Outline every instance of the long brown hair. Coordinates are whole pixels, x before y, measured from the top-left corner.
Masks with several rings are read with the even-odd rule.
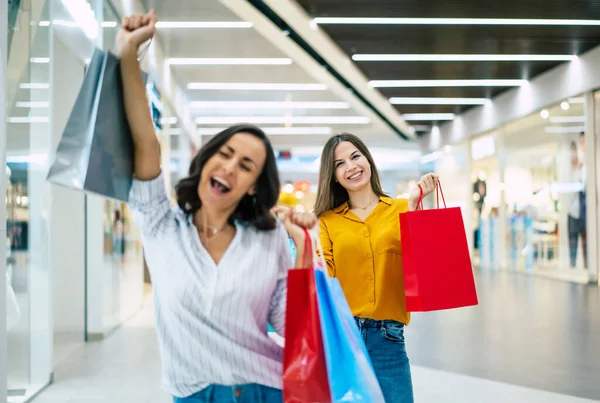
[[[379,175],[372,156],[367,147],[362,140],[355,135],[348,133],[344,133],[333,136],[329,139],[325,145],[321,155],[317,195],[313,213],[318,217],[348,201],[349,197],[347,190],[341,184],[336,181],[335,172],[334,152],[337,146],[342,142],[351,142],[361,153],[367,159],[371,169],[371,188],[378,197],[386,196],[381,186]]]
[[[270,142],[264,132],[256,126],[243,124],[229,127],[216,135],[202,147],[192,161],[189,170],[189,176],[180,180],[176,187],[177,203],[186,214],[193,214],[200,209],[202,204],[198,192],[198,186],[203,168],[209,159],[218,152],[223,145],[236,134],[241,132],[251,134],[260,139],[266,148],[266,159],[264,167],[257,180],[256,187],[258,191],[254,197],[246,194],[239,202],[229,221],[232,223],[237,220],[247,223],[259,230],[270,230],[276,228],[277,222],[270,210],[276,203],[279,197],[280,183],[276,162],[275,155]]]

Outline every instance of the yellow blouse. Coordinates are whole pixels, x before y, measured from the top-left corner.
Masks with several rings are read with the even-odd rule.
[[[408,211],[408,200],[380,197],[380,201],[367,219],[363,221],[350,210],[347,203],[320,216],[320,237],[328,270],[331,276],[338,278],[354,316],[379,320],[394,320],[408,325],[411,313],[406,312],[404,284],[400,240],[399,213]]]

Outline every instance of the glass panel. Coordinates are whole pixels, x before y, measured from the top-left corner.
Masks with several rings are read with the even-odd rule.
[[[585,120],[584,97],[575,97],[507,125],[503,130],[503,138],[505,161],[503,169],[504,181],[504,199],[507,216],[507,253],[510,268],[519,270],[543,273],[567,280],[587,282],[587,250],[586,207]]]
[[[21,312],[20,320],[9,329],[7,342],[8,352],[8,388],[9,402],[22,401],[48,382],[51,370],[48,358],[50,335],[48,326],[49,286],[49,262],[48,232],[47,187],[44,183],[46,169],[44,160],[50,136],[49,101],[49,42],[48,27],[39,21],[48,21],[49,7],[44,0],[34,0],[25,4],[18,2],[8,2],[16,8],[10,10],[11,20],[10,48],[8,73],[7,110],[8,114],[7,135],[7,214],[7,228],[8,276]]]
[[[136,228],[133,224],[130,212],[125,203],[105,199],[104,204],[104,252],[103,317],[104,331],[107,332],[124,322],[128,318],[138,311],[142,303],[144,292],[144,261],[140,238]],[[104,23],[103,35],[101,43],[104,50],[113,50],[117,34],[120,27],[120,21],[113,9],[108,2],[103,2],[103,19]]]

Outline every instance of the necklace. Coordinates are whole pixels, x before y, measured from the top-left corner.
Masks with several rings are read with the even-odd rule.
[[[216,227],[208,225],[205,233],[205,228],[199,225],[197,227],[199,232],[203,234],[209,234],[214,237],[216,235],[221,232],[225,231],[229,226],[227,223],[225,226],[220,229]]]
[[[198,223],[195,223],[200,240],[203,244],[207,245],[215,238],[223,233],[230,228],[230,224],[226,223],[223,227],[219,228],[209,225],[206,228]]]
[[[364,210],[367,209],[380,200],[378,198],[372,201],[364,207],[360,207],[353,205],[352,206],[353,210],[354,209]]]

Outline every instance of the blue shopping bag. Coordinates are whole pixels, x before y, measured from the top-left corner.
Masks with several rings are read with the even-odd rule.
[[[321,269],[316,269],[315,274],[317,289],[317,296],[325,355],[332,402],[357,402],[384,403],[385,401],[365,345],[342,290],[338,280],[330,277]]]

